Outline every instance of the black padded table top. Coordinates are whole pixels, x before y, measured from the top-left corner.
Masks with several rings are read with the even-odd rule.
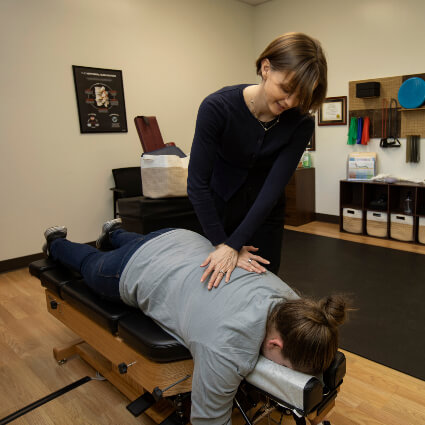
[[[31,275],[40,278],[41,273],[42,273],[49,270],[57,268],[59,266],[58,263],[57,263],[52,260],[48,258],[43,258],[45,259],[38,260],[33,262],[29,264],[29,271]]]
[[[191,358],[190,352],[151,319],[142,313],[139,309],[128,306],[122,302],[118,303],[103,299],[88,287],[77,272],[72,271],[60,264],[49,259],[32,262],[28,267],[32,275],[39,278],[43,286],[66,301],[70,305],[88,317],[96,323],[114,334],[118,333],[121,338],[131,347],[153,361],[162,363],[183,360]]]
[[[150,318],[145,315],[138,309],[136,312],[121,319],[118,324],[118,335],[129,345],[149,359],[155,362],[163,363],[182,360],[191,359],[191,355],[188,349],[179,343],[175,338],[170,335],[158,325]]]
[[[62,287],[62,295],[64,300],[69,304],[89,317],[98,324],[115,334],[117,332],[119,320],[136,310],[123,303],[112,302],[106,299],[102,299],[99,295],[95,294],[91,289],[87,287],[83,280],[76,280],[70,282]]]
[[[47,258],[33,262],[29,266],[30,274],[40,279],[42,286],[62,298],[61,288],[65,285],[74,280],[79,280],[83,277],[77,272],[71,270],[48,258]]]
[[[62,290],[68,283],[75,281],[81,280],[81,275],[78,273],[61,267],[57,268],[51,269],[40,274],[40,279],[42,286],[43,286],[63,299],[63,295]]]

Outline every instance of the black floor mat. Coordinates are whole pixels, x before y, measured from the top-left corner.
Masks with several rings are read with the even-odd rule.
[[[320,297],[335,293],[344,293],[350,295],[358,311],[352,312],[349,320],[341,329],[340,347],[348,351],[420,379],[425,380],[425,255],[418,254],[293,231],[285,230],[281,264],[279,274],[283,280],[305,295]]]

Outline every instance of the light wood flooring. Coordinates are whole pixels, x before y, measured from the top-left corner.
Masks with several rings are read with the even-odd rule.
[[[65,344],[75,339],[75,335],[47,312],[43,290],[38,279],[31,277],[26,269],[0,274],[0,419],[42,397],[87,375],[94,376],[94,370],[76,356],[60,367],[55,361],[52,354],[53,347]],[[345,351],[347,358],[347,373],[335,407],[328,418],[333,425],[416,425],[425,424],[425,382],[393,370]],[[139,424],[152,425],[152,421],[144,415],[136,419],[124,408],[129,401],[106,381],[92,381],[74,390],[12,422],[15,425],[76,425],[83,424],[104,425]],[[335,237],[349,238],[354,235],[339,234],[338,226],[315,222],[292,229]],[[386,244],[390,242],[357,236],[358,242],[369,243],[368,239]],[[414,252],[420,252],[422,247],[414,247]]]

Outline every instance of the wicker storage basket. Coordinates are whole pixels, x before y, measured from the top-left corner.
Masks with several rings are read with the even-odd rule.
[[[144,154],[141,159],[141,171],[143,194],[146,197],[155,199],[169,197],[180,197],[187,196],[187,188],[188,166],[189,157],[181,158],[175,155],[150,155]]]
[[[391,223],[390,230],[391,238],[403,241],[414,241],[414,235],[413,216],[409,216],[400,214],[391,214]]]
[[[388,217],[387,213],[375,211],[367,211],[366,220],[366,231],[368,235],[378,237],[387,237],[388,235],[387,227]]]
[[[425,244],[425,217],[421,217],[419,218],[418,237],[418,241],[423,244]]]
[[[362,228],[363,214],[362,210],[347,208],[343,208],[343,229],[348,232],[353,233],[362,233]]]

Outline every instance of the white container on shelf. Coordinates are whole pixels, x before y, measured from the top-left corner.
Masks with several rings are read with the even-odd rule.
[[[391,238],[403,241],[414,241],[414,228],[413,224],[414,224],[413,216],[392,213],[391,216],[390,234]]]
[[[343,208],[343,229],[348,232],[353,233],[362,233],[363,212],[361,209]]]
[[[418,241],[423,244],[425,244],[425,217],[419,217],[418,237]]]
[[[382,237],[387,237],[388,235],[387,227],[388,219],[388,214],[384,212],[368,210],[366,216],[366,230],[367,234],[371,236]]]

